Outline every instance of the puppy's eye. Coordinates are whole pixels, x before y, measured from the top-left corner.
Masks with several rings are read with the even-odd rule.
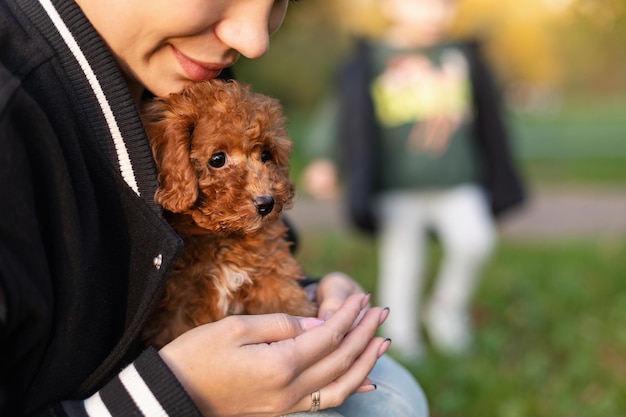
[[[261,152],[261,161],[264,163],[272,160],[273,156],[271,152],[267,150],[265,150]]]
[[[224,152],[219,152],[213,155],[212,155],[208,162],[211,167],[216,168],[220,168],[224,166],[227,160],[226,155]]]

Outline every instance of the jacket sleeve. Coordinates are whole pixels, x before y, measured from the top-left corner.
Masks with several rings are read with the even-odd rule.
[[[127,367],[97,392],[90,397],[83,401],[65,401],[55,408],[55,414],[71,417],[122,416],[140,415],[147,417],[180,416],[202,416],[174,375],[161,359],[156,350],[151,348],[145,351],[140,357]]]
[[[376,161],[379,154],[378,138],[379,132],[368,87],[371,77],[371,70],[369,64],[369,45],[363,40],[358,40],[353,56],[340,68],[338,76],[339,122],[338,131],[340,146],[340,164],[346,178],[347,192],[346,201],[349,219],[356,228],[366,233],[374,233],[379,225],[373,202],[377,191],[378,165]]]
[[[467,52],[471,70],[475,116],[475,136],[482,160],[482,167],[483,183],[488,193],[492,211],[497,216],[525,201],[525,190],[516,166],[512,152],[510,132],[507,126],[505,118],[505,107],[498,87],[494,77],[481,54],[480,47],[477,42],[471,42],[466,45]]]

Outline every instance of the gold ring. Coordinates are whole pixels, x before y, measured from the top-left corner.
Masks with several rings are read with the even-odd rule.
[[[311,394],[312,404],[312,406],[310,412],[315,412],[319,411],[320,407],[320,400],[321,396],[320,395],[320,390],[317,390]]]

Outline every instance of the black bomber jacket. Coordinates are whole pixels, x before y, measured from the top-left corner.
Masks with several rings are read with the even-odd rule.
[[[161,415],[200,415],[193,403],[154,349],[141,349],[138,337],[146,317],[182,247],[181,240],[165,222],[152,198],[157,185],[156,170],[141,122],[121,74],[105,44],[73,0],[1,0],[0,5],[0,294],[0,416],[52,415],[86,416],[105,410],[112,416],[133,415],[154,405]],[[139,396],[137,392],[147,390],[151,395]]]

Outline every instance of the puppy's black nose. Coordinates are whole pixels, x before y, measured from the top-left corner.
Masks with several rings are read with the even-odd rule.
[[[257,209],[258,213],[262,216],[268,215],[273,209],[274,205],[274,201],[273,197],[269,196],[263,196],[255,198],[254,203]]]

